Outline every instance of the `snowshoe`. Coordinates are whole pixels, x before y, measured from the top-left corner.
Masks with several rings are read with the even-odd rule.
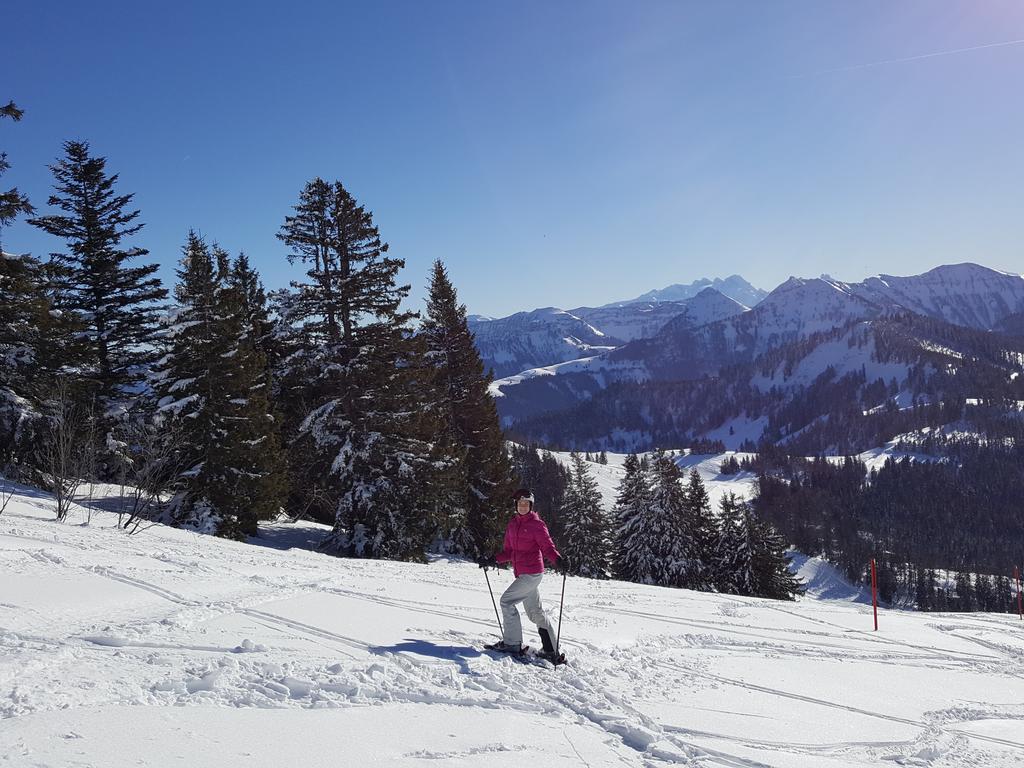
[[[482,646],[487,650],[505,654],[522,663],[544,666],[548,664],[558,666],[567,663],[564,653],[536,651],[525,645],[517,648],[507,645],[500,641],[492,644],[486,644]]]
[[[547,661],[556,666],[567,664],[567,660],[564,653],[551,651],[550,652],[540,651],[533,654],[537,659],[541,659]]]
[[[498,642],[484,645],[485,649],[520,657],[527,655],[529,651],[529,646],[521,645],[509,645],[500,640]]]

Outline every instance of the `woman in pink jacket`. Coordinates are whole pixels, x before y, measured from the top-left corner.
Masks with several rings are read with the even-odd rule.
[[[528,489],[520,489],[514,496],[517,512],[509,522],[505,533],[503,550],[494,558],[481,561],[481,567],[511,562],[515,579],[502,595],[500,601],[503,618],[503,640],[491,647],[495,650],[519,654],[522,649],[522,626],[517,604],[523,602],[527,617],[537,625],[543,648],[543,655],[555,655],[554,627],[542,607],[538,589],[544,573],[544,557],[555,565],[560,558],[545,524],[534,510],[534,496]]]

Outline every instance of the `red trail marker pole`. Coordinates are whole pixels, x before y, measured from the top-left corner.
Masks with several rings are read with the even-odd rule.
[[[877,584],[876,563],[874,558],[872,558],[871,563],[872,597],[874,620],[874,631],[878,631],[878,619]]]

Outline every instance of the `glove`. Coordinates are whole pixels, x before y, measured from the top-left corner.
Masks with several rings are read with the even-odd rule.
[[[498,564],[495,557],[493,555],[478,557],[477,563],[479,567],[484,569],[491,568],[497,568]]]
[[[556,572],[560,574],[567,575],[572,572],[572,562],[567,558],[563,556],[557,560],[555,567]]]

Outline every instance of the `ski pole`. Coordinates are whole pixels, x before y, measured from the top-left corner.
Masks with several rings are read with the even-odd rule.
[[[560,644],[560,635],[562,620],[562,616],[564,604],[565,584],[566,584],[567,572],[563,572],[563,581],[559,613],[558,630],[556,636],[555,653],[556,657],[558,656]]]
[[[490,585],[488,573],[487,574],[488,568],[484,567],[484,571],[485,577],[496,615],[500,631],[503,637],[503,629],[495,599]]]

